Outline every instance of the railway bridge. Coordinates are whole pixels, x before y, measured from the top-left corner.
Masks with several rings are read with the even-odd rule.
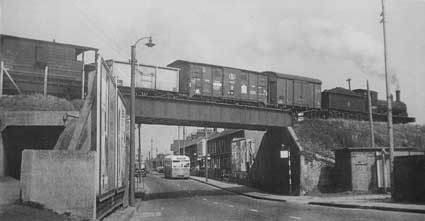
[[[192,126],[202,127],[223,128],[245,129],[258,130],[266,130],[269,128],[278,128],[291,126],[293,122],[291,112],[277,109],[252,106],[219,103],[206,101],[149,96],[136,96],[135,105],[136,124],[158,124],[169,125]],[[121,88],[127,104],[130,104],[130,94],[123,91],[129,91],[129,88]]]

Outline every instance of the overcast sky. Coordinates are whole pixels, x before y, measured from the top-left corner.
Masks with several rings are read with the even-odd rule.
[[[32,38],[97,47],[105,58],[128,60],[130,56],[130,45],[140,37],[152,35],[156,45],[153,49],[139,46],[137,52],[138,60],[144,63],[164,66],[178,59],[182,59],[261,71],[268,70],[317,78],[323,81],[322,90],[339,86],[347,87],[346,78],[352,78],[352,88],[365,88],[366,78],[370,81],[371,89],[378,91],[380,100],[385,98],[383,55],[382,27],[379,22],[381,10],[380,0],[296,0],[256,1],[240,0],[204,1],[198,0],[182,1],[140,0],[130,1],[80,0],[72,1],[50,0],[1,0],[1,18],[0,29],[2,33]],[[401,99],[407,104],[409,114],[417,119],[420,124],[425,124],[425,0],[386,0],[390,71],[392,94],[397,87],[401,90]],[[144,127],[144,143],[148,144],[152,135],[156,141],[160,151],[168,150],[172,137],[164,138],[157,132],[167,130],[170,134],[177,134],[175,128],[151,127]]]

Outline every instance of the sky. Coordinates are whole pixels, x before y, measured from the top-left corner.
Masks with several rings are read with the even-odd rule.
[[[140,37],[151,35],[156,46],[150,49],[140,44],[137,49],[137,60],[143,63],[164,66],[178,59],[202,62],[260,71],[268,70],[322,79],[322,90],[337,87],[347,87],[346,79],[351,77],[351,88],[364,88],[368,79],[372,90],[378,91],[380,99],[385,99],[384,65],[382,27],[380,23],[381,0],[273,0],[268,1],[254,0],[217,0],[213,1],[197,0],[154,0],[116,1],[94,0],[77,0],[73,1],[57,0],[0,0],[0,33],[32,38],[97,47],[104,58],[128,61],[130,54],[130,46]],[[385,0],[387,28],[389,74],[391,81],[390,87],[393,94],[396,89],[401,89],[401,98],[407,105],[409,115],[416,117],[417,123],[425,124],[425,54],[425,0]],[[177,136],[176,127],[167,127],[142,125],[142,145],[149,146],[152,137],[160,152],[168,151],[171,140]],[[164,132],[171,135],[164,138]]]

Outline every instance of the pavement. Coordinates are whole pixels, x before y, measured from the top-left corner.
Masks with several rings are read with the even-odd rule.
[[[204,177],[191,176],[190,178],[197,181],[231,192],[253,198],[258,199],[305,204],[334,207],[346,208],[369,209],[400,212],[408,212],[425,214],[425,204],[398,203],[393,201],[390,194],[364,194],[358,195],[336,194],[332,194],[321,196],[292,196],[278,195],[265,192],[258,189],[238,184],[210,179],[206,182]]]

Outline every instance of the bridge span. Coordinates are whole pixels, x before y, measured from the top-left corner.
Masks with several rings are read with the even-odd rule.
[[[205,127],[226,128],[244,129],[261,130],[265,130],[269,128],[274,128],[291,126],[293,120],[291,112],[277,109],[242,105],[218,103],[214,102],[196,100],[149,96],[136,96],[135,103],[136,124],[153,124],[176,125]],[[127,104],[131,103],[129,93],[123,93]]]

